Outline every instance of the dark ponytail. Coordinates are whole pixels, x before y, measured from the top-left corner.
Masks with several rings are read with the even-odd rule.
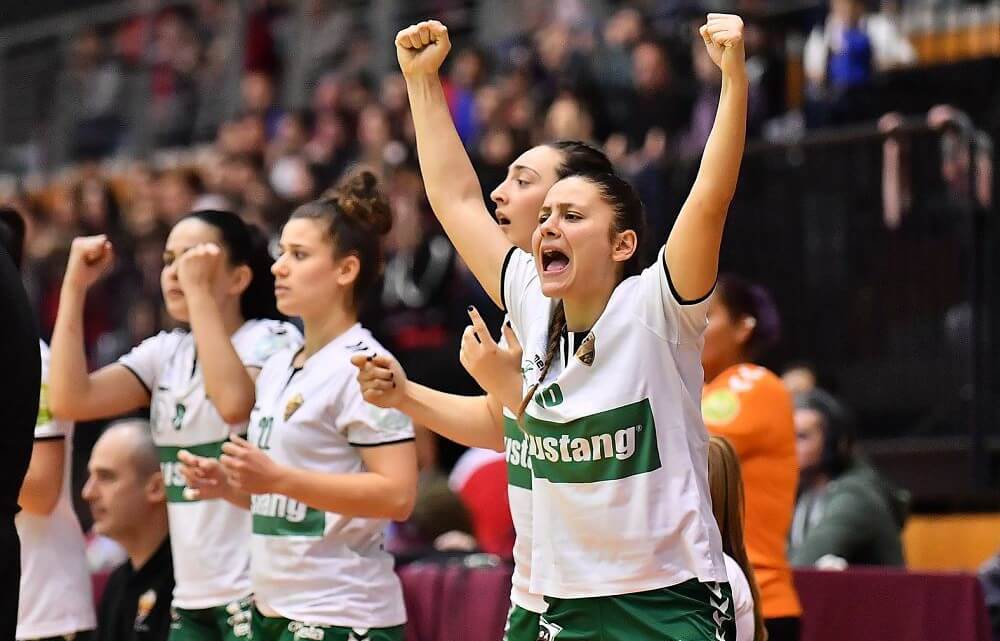
[[[556,176],[559,180],[575,174],[582,174],[615,173],[613,165],[604,152],[596,147],[584,142],[576,140],[562,140],[548,143],[547,146],[558,151],[562,154],[562,161],[556,169]]]
[[[200,210],[190,214],[185,218],[193,218],[212,226],[219,231],[222,243],[228,252],[230,262],[233,266],[246,265],[251,269],[252,279],[240,298],[241,313],[244,319],[283,319],[284,317],[277,309],[274,293],[274,277],[271,271],[273,260],[268,250],[266,235],[256,226],[248,224],[233,212],[217,210]]]
[[[344,179],[338,186],[325,192],[319,199],[301,206],[292,213],[290,219],[305,218],[325,222],[334,246],[334,254],[337,259],[354,254],[360,262],[360,269],[353,286],[353,299],[355,310],[359,309],[362,300],[375,284],[382,272],[384,262],[380,238],[392,228],[392,216],[388,201],[378,183],[378,179],[371,171],[361,170]]]

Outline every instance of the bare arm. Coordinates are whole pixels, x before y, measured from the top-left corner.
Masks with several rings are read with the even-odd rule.
[[[358,448],[366,471],[347,474],[333,474],[299,469],[277,464],[263,450],[232,434],[229,442],[225,443],[220,461],[234,486],[243,491],[254,494],[277,493],[293,498],[317,509],[358,517],[404,520],[411,514],[416,495],[417,468],[415,447],[412,441]]]
[[[496,304],[501,307],[500,279],[503,261],[512,246],[490,215],[482,196],[482,188],[452,120],[438,73],[439,68],[450,48],[446,27],[437,21],[427,21],[400,31],[396,39],[397,56],[405,78],[416,135],[418,157],[427,195],[433,210],[445,231],[472,272]]]
[[[709,14],[708,23],[701,28],[701,33],[714,62],[722,68],[722,88],[716,119],[706,145],[698,173],[692,189],[681,210],[666,243],[666,265],[677,293],[685,300],[694,300],[705,296],[713,287],[717,277],[720,248],[728,209],[735,192],[745,142],[748,90],[742,34],[743,24],[739,17],[725,14]]]
[[[65,472],[65,438],[35,439],[33,446],[31,460],[18,499],[19,505],[27,512],[44,516],[50,514],[55,508],[59,500]]]
[[[499,402],[486,396],[465,396],[441,392],[408,380],[404,370],[394,358],[384,355],[375,356],[370,359],[362,355],[356,355],[350,361],[360,370],[357,377],[365,400],[379,407],[396,409],[408,415],[413,421],[450,440],[471,447],[481,447],[501,451],[503,447],[503,432],[502,409]]]
[[[220,248],[212,243],[192,247],[179,258],[178,277],[186,299],[192,333],[194,337],[203,375],[206,394],[226,423],[235,424],[247,421],[255,403],[255,391],[254,380],[237,353],[225,324],[222,313],[212,293],[213,283],[218,274],[223,258]]]
[[[60,296],[58,312],[52,338],[50,367],[48,385],[50,409],[55,416],[73,420],[88,420],[118,415],[148,405],[149,393],[140,381],[123,366],[116,364],[109,365],[92,374],[88,373],[84,343],[83,320],[84,306],[87,289],[112,262],[111,246],[103,236],[74,239]]]

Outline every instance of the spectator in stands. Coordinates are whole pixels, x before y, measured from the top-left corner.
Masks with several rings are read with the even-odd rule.
[[[198,92],[196,74],[201,57],[199,44],[189,24],[178,11],[167,11],[158,18],[155,25],[150,57],[151,91],[149,107],[149,123],[152,128],[155,143],[162,147],[183,146],[191,143],[197,114]]]
[[[155,193],[159,218],[162,223],[171,227],[182,218],[194,210],[200,208],[195,206],[197,201],[205,192],[205,187],[198,173],[191,168],[177,168],[162,173],[155,181]],[[96,231],[89,234],[101,233]]]
[[[291,45],[285,60],[286,73],[283,93],[285,106],[300,107],[307,103],[309,92],[326,69],[337,68],[346,55],[348,45],[354,26],[354,19],[350,7],[328,0],[307,0],[300,4],[290,26],[288,41]]]
[[[113,539],[124,547],[130,558],[111,574],[100,601],[96,641],[166,641],[171,621],[170,606],[174,580],[167,526],[166,495],[158,454],[146,422],[131,420],[114,424],[105,431],[95,444],[88,467],[89,477],[83,489],[83,496],[90,505],[96,533]]]
[[[810,364],[802,362],[803,363],[794,363],[786,367],[781,374],[781,379],[785,386],[791,394],[795,395],[815,389],[817,385],[817,376],[814,369]]]
[[[873,115],[867,112],[865,97],[858,92],[869,83],[873,73],[913,63],[917,59],[913,47],[898,29],[892,15],[895,2],[886,1],[883,14],[871,15],[867,10],[864,0],[831,0],[829,13],[824,23],[815,27],[808,37],[803,54],[803,63],[808,81],[811,103],[809,110],[813,124],[835,124]]]
[[[123,76],[118,66],[106,56],[104,43],[96,29],[88,28],[77,34],[72,40],[66,68],[57,80],[56,95],[57,107],[55,113],[66,116],[68,121],[61,123],[59,136],[70,143],[69,155],[74,160],[97,157],[108,154],[116,149],[120,140],[122,123],[121,119]]]
[[[762,611],[771,641],[798,639],[801,609],[793,583],[786,550],[798,479],[792,398],[779,379],[767,369],[754,364],[780,337],[780,321],[774,301],[764,288],[736,276],[723,274],[719,279],[709,309],[702,361],[706,383],[702,398],[703,419],[710,433],[726,437],[739,455],[746,491],[746,545],[760,589]]]
[[[795,396],[795,423],[800,474],[800,492],[796,503],[790,538],[789,555],[794,566],[835,563],[840,559],[850,565],[879,565],[902,566],[904,562],[900,535],[906,512],[906,497],[883,480],[873,469],[854,454],[854,425],[850,412],[838,401],[822,389],[815,389]]]
[[[668,140],[686,128],[690,120],[691,102],[690,98],[680,85],[674,74],[666,49],[659,43],[652,41],[644,41],[632,50],[632,73],[633,83],[627,121],[619,124],[620,130],[626,134],[630,149],[639,149],[645,145],[650,135],[666,136]]]
[[[73,423],[56,419],[51,414],[45,393],[48,361],[48,347],[41,342],[42,390],[39,400],[31,459],[18,499],[22,510],[14,519],[21,545],[20,606],[17,613],[16,640],[68,637],[89,633],[95,626],[90,577],[88,572],[83,534],[73,509],[70,486],[72,451]],[[19,267],[22,260],[26,224],[17,211],[4,207],[0,212],[0,243]]]

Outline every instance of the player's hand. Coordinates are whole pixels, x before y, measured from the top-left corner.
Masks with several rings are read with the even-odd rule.
[[[470,305],[469,314],[472,324],[466,327],[461,341],[460,362],[483,390],[503,399],[503,390],[508,388],[512,379],[516,379],[520,386],[522,348],[512,328],[505,323],[502,330],[507,342],[506,348],[501,347],[493,338],[476,308]]]
[[[114,259],[114,254],[112,246],[106,235],[100,235],[75,238],[72,242],[68,261],[63,282],[81,290],[85,290],[92,286],[111,265]]]
[[[178,454],[178,459],[181,464],[181,472],[185,479],[186,487],[184,491],[185,498],[192,500],[204,500],[224,498],[230,490],[225,470],[217,459],[195,455],[185,450],[180,450]]]
[[[367,402],[382,408],[398,409],[405,397],[405,388],[408,381],[404,370],[395,358],[385,355],[371,355],[357,354],[351,358],[351,363],[355,365],[358,369],[357,379],[361,389],[363,397]]]
[[[710,13],[707,17],[707,22],[699,30],[709,55],[714,63],[722,70],[724,76],[745,76],[745,56],[743,35],[744,27],[742,19],[738,15]]]
[[[234,489],[251,494],[262,494],[274,492],[285,476],[285,469],[275,462],[262,450],[236,434],[230,434],[230,440],[223,444],[219,461],[225,470],[229,483]]]
[[[215,243],[205,243],[194,246],[183,253],[177,261],[177,275],[180,286],[186,296],[196,291],[210,291],[219,271],[223,257],[221,248]]]
[[[451,47],[447,28],[441,22],[434,20],[429,20],[410,26],[398,32],[395,41],[397,56],[400,68],[404,76],[413,76],[437,74]]]

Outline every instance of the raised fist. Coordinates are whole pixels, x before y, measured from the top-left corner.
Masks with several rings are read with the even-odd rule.
[[[722,71],[725,76],[738,73],[745,74],[745,56],[743,40],[744,25],[742,19],[738,15],[710,13],[707,17],[707,22],[699,30],[711,59]]]
[[[418,23],[402,30],[397,35],[395,41],[398,61],[402,72],[405,76],[411,76],[437,74],[451,47],[447,28],[441,22],[433,20]]]
[[[80,289],[86,289],[93,285],[110,266],[114,259],[114,255],[112,245],[105,234],[96,236],[80,237],[75,238],[72,242],[65,275],[65,282]]]

